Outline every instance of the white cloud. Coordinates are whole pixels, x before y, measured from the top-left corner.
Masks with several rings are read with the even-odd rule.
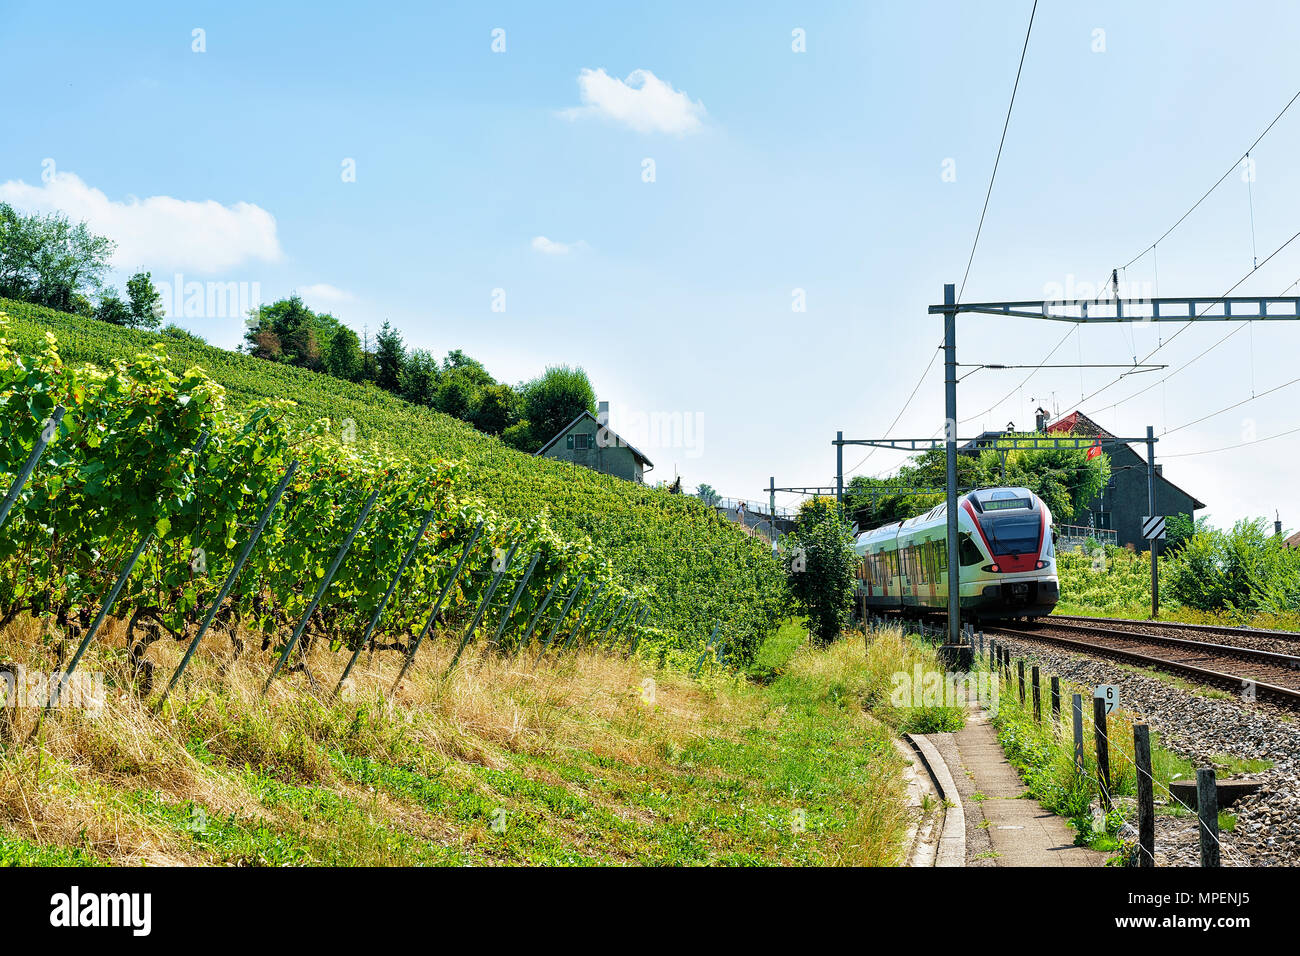
[[[552,240],[544,236],[536,236],[530,244],[535,251],[549,255],[566,255],[573,251],[587,248],[586,242],[582,240],[572,243],[566,243]]]
[[[0,184],[0,199],[28,213],[62,212],[75,222],[85,220],[93,232],[107,236],[118,244],[111,264],[122,269],[178,270],[215,273],[254,259],[272,263],[282,258],[275,219],[269,212],[254,204],[238,202],[228,206],[212,200],[201,201],[177,199],[169,196],[129,197],[124,201],[110,200],[101,190],[91,187],[73,173],[59,172],[38,186],[14,179]]]
[[[320,309],[328,309],[356,301],[356,296],[349,292],[327,283],[318,283],[300,287],[295,291],[307,304]]]
[[[582,106],[563,110],[560,115],[571,120],[589,116],[599,116],[624,124],[640,132],[662,132],[678,135],[694,132],[700,129],[706,112],[701,102],[691,100],[685,92],[677,90],[647,70],[634,70],[625,81],[609,76],[603,68],[597,70],[581,69],[578,80]]]

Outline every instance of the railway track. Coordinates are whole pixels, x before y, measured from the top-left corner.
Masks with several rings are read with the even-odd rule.
[[[982,627],[986,635],[1004,636],[1056,645],[1092,656],[1099,656],[1168,671],[1238,693],[1251,692],[1258,699],[1266,699],[1294,708],[1300,708],[1300,655],[1258,648],[1171,636],[1159,622],[1147,622],[1148,631],[1110,626],[1112,622],[1106,619],[1058,619],[1054,617],[1020,623],[1007,627]],[[1079,621],[1101,620],[1105,624],[1073,623]],[[1139,626],[1145,622],[1121,622]]]
[[[1265,649],[1300,648],[1300,632],[1220,625],[1196,624],[1135,619],[1109,618],[1054,614],[1047,618],[1038,620],[1049,622],[1074,623],[1142,633],[1157,633],[1171,636],[1212,635],[1217,643]]]

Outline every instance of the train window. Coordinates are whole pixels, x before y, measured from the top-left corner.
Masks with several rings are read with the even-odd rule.
[[[959,560],[962,567],[977,565],[983,561],[983,557],[969,533],[963,532],[959,537]]]

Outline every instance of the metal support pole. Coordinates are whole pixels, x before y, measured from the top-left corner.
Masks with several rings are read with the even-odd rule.
[[[945,387],[945,412],[947,561],[948,597],[948,644],[959,644],[960,616],[960,566],[958,556],[957,424],[956,296],[954,284],[944,284],[944,304],[949,307],[944,312]]]
[[[44,425],[28,459],[12,483],[10,489],[0,504],[0,526],[3,526],[9,512],[35,468],[46,447],[56,434],[65,412],[64,406],[60,404],[55,406],[50,417]]]
[[[158,702],[159,708],[163,705],[176,685],[223,603],[236,583],[238,576],[254,548],[270,517],[279,503],[299,464],[295,459],[290,464],[280,482],[274,490],[257,523],[216,598],[206,614],[205,618]]]
[[[1155,517],[1157,513],[1156,508],[1156,474],[1154,456],[1154,450],[1155,442],[1153,432],[1153,426],[1148,425],[1146,431],[1148,482],[1149,516]],[[1158,544],[1158,539],[1152,539],[1149,543],[1149,551],[1151,564],[1152,620],[1159,618]]]
[[[543,656],[551,644],[584,584],[586,579],[585,573],[579,577],[578,581],[568,596],[557,618],[539,649],[537,661]]]
[[[566,650],[569,646],[573,644],[575,638],[581,631],[588,615],[590,611],[604,590],[606,583],[600,583],[592,593],[587,603],[582,610],[575,628],[570,632],[565,642],[561,647],[561,651]]]
[[[432,628],[444,602],[462,571],[482,531],[484,523],[480,518],[472,535],[465,545],[454,569],[432,606],[426,625],[412,643],[390,692],[395,692],[413,661],[420,645]]]
[[[522,637],[510,654],[514,656],[527,645],[536,626],[554,596],[559,583],[559,577],[552,584],[544,598],[533,615]]]
[[[774,476],[769,477],[769,504],[771,520],[772,534],[772,538],[771,542],[774,555],[777,553],[777,534],[775,506],[775,489]]]
[[[514,611],[524,591],[541,556],[541,552],[535,552],[515,589],[507,608],[500,620],[489,645],[497,646],[507,622]]]
[[[501,570],[495,573],[485,592],[484,596],[469,625],[466,629],[459,645],[447,669],[448,675],[455,668],[463,651],[483,617],[503,577],[511,568],[514,555],[518,547],[517,541],[509,550],[503,560]]]
[[[387,605],[420,545],[426,531],[434,516],[436,506],[429,509],[400,565],[374,613],[361,639],[357,644],[334,690],[334,696],[338,695],[355,664],[363,648],[370,640]]]
[[[265,696],[274,680],[284,665],[303,634],[308,623],[331,583],[355,538],[368,516],[382,488],[377,486],[368,498],[349,533],[331,563],[311,603],[299,623],[263,687],[260,695]]]
[[[836,444],[836,456],[837,460],[836,481],[836,496],[837,508],[842,516],[843,510],[843,431],[837,431]]]
[[[60,674],[58,683],[47,703],[47,710],[56,706],[73,672],[87,649],[94,639],[104,620],[111,611],[135,566],[145,550],[154,539],[154,533],[151,529],[143,535],[135,549],[124,564],[118,577],[101,607],[91,627],[79,645],[67,669]]]
[[[622,615],[631,596],[630,594],[624,596],[614,613],[610,617],[605,627],[594,641],[598,644],[603,644],[610,631]]]

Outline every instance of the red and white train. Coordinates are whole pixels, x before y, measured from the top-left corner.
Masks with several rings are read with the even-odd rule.
[[[1050,509],[1027,488],[994,488],[973,491],[958,498],[958,553],[960,565],[960,605],[963,616],[971,619],[1024,618],[1048,615],[1060,599]],[[869,611],[898,610],[906,614],[946,611],[948,596],[946,504],[941,504],[927,513],[859,534],[854,545],[860,560],[857,571],[860,608]]]

